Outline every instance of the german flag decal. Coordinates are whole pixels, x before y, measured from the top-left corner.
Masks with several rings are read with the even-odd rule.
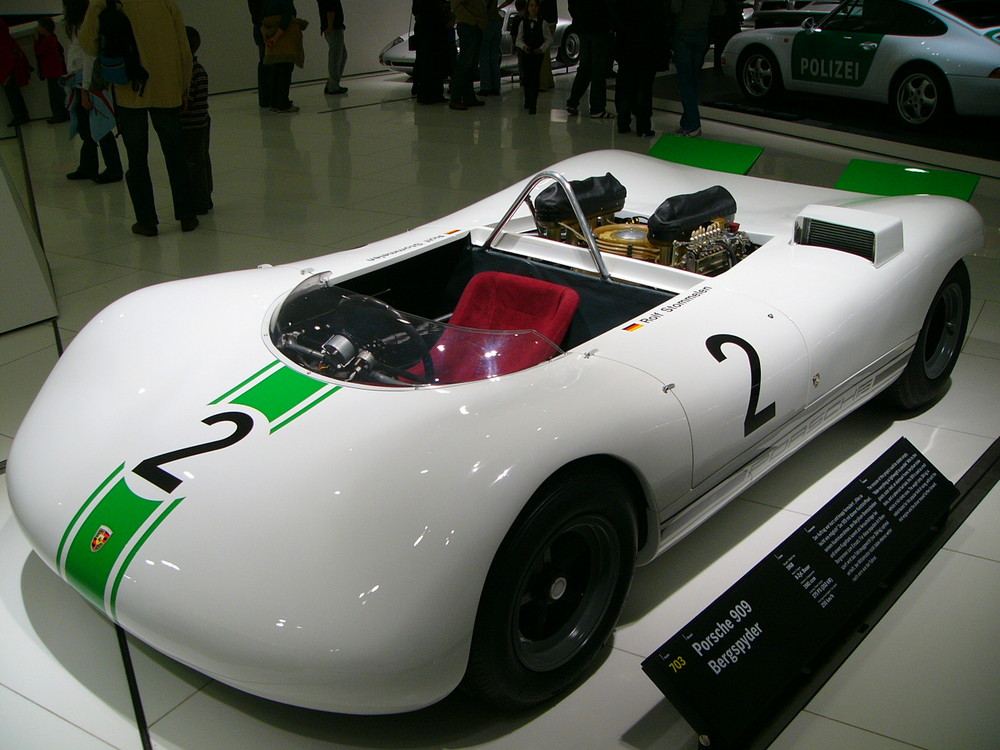
[[[635,323],[625,327],[623,330],[629,332],[637,330],[643,327],[643,325],[639,323]]]

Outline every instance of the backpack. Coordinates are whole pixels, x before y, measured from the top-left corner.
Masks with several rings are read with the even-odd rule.
[[[99,52],[94,74],[106,83],[123,84],[131,83],[132,89],[142,95],[150,75],[141,64],[138,49],[130,21],[123,11],[120,0],[111,0],[109,4],[98,16]]]

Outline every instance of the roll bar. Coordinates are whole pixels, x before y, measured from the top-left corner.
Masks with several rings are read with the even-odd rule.
[[[566,177],[560,173],[549,170],[545,170],[534,175],[529,181],[487,239],[484,245],[484,249],[490,249],[493,243],[504,227],[514,214],[522,202],[526,202],[532,190],[540,183],[547,180],[554,181],[563,189],[580,227],[580,231],[586,242],[597,270],[603,281],[610,281],[611,278],[592,232],[581,207]],[[528,203],[530,209],[532,204]]]

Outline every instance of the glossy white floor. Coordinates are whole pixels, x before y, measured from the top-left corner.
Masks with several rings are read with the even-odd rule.
[[[559,158],[599,147],[647,151],[650,141],[615,133],[614,123],[567,117],[561,108],[570,79],[563,77],[532,118],[509,85],[484,108],[467,112],[414,105],[402,78],[382,76],[349,81],[349,95],[327,101],[319,84],[296,88],[297,116],[259,113],[253,92],[212,98],[215,210],[193,234],[182,234],[171,216],[162,163],[153,157],[162,225],[156,240],[130,234],[131,210],[124,184],[101,186],[66,181],[63,175],[77,165],[65,129],[36,122],[24,129],[33,181],[61,314],[58,325],[66,342],[104,305],[132,290],[165,280],[309,257],[394,233],[465,205]],[[166,749],[525,747],[694,749],[696,736],[640,670],[640,662],[782,540],[901,435],[908,438],[955,481],[1000,433],[1000,183],[984,178],[972,200],[988,220],[988,246],[970,259],[974,301],[970,334],[947,395],[931,409],[903,422],[878,409],[864,409],[821,436],[657,562],[639,570],[611,649],[593,676],[558,703],[525,715],[502,715],[455,696],[430,709],[403,716],[358,718],[307,711],[260,700],[218,684],[132,641],[138,683],[154,744]],[[784,750],[817,748],[983,750],[1000,748],[1000,651],[996,637],[1000,608],[1000,490],[994,490],[835,676],[771,747]],[[7,750],[141,747],[113,628],[50,572],[31,551],[12,517],[0,476],[0,747]],[[0,337],[0,459],[6,457],[15,431],[56,357],[51,328],[43,325]],[[704,136],[767,147],[751,174],[830,186],[854,152],[707,120]],[[677,116],[658,111],[653,121],[658,133],[673,130]]]

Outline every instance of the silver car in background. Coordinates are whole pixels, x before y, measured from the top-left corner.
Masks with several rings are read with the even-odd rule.
[[[405,34],[398,36],[385,46],[379,55],[379,63],[393,71],[412,74],[416,58],[416,53],[411,44],[413,37],[411,16],[411,28]],[[574,65],[579,61],[580,51],[580,38],[573,28],[571,20],[566,18],[558,18],[550,53],[553,60],[566,66]],[[516,70],[517,60],[511,23],[517,13],[512,6],[500,10],[503,17],[500,45],[501,49],[501,69],[509,71]]]

